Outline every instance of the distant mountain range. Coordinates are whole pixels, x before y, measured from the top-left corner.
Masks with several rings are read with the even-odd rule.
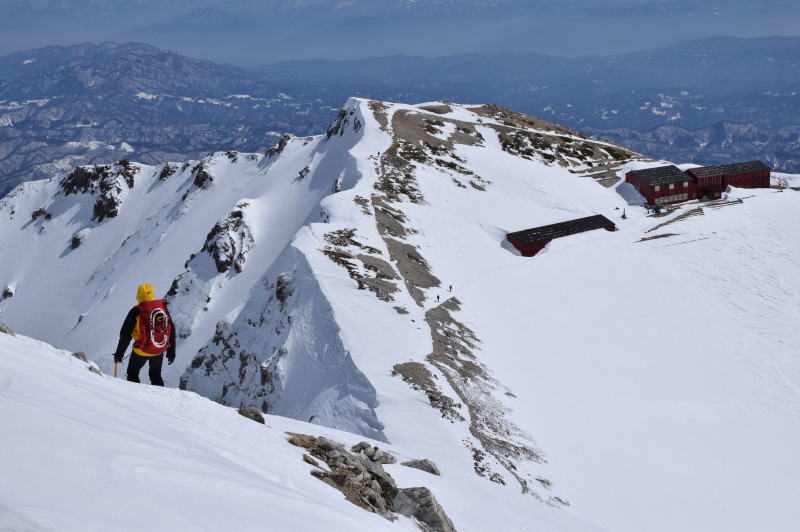
[[[687,42],[665,48],[605,57],[568,58],[529,53],[481,54],[428,58],[398,56],[352,61],[293,61],[261,67],[273,82],[324,86],[331,90],[341,90],[383,99],[420,101],[442,99],[457,101],[490,101],[601,136],[656,157],[709,164],[726,162],[744,157],[762,158],[776,168],[800,172],[800,38],[742,39],[719,37]]]
[[[350,95],[384,100],[417,102],[439,100],[497,103],[608,139],[655,157],[701,164],[722,163],[745,158],[760,158],[778,169],[800,173],[800,38],[755,39],[711,38],[649,51],[614,56],[567,58],[529,53],[477,54],[435,58],[396,56],[350,61],[297,61],[272,64],[253,70],[189,58],[144,44],[87,44],[17,52],[0,58],[0,194],[21,181],[52,176],[77,165],[131,158],[151,164],[221,149],[257,151],[270,145],[285,132],[303,136],[323,131]]]
[[[172,0],[168,2],[146,0],[5,0],[0,3],[0,54],[52,43],[77,44],[84,41],[145,42],[189,56],[249,66],[291,59],[335,58],[339,59],[402,54],[427,56],[517,50],[537,51],[555,55],[607,54],[671,44],[700,36],[731,34],[745,38],[772,34],[797,35],[798,2],[787,0],[700,2],[689,0],[406,0]]]
[[[0,60],[0,193],[19,182],[50,177],[78,165],[133,157],[143,162],[156,164],[188,154],[195,157],[220,148],[252,151],[271,145],[279,135],[286,131],[301,135],[317,132],[326,125],[344,100],[336,99],[335,109],[320,100],[314,90],[299,88],[292,94],[287,94],[260,75],[230,66],[192,59],[145,45],[104,43],[100,45],[88,44],[70,47],[51,47],[8,55]]]

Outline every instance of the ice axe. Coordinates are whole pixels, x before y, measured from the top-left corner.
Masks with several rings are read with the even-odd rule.
[[[118,366],[120,362],[117,362],[115,357],[114,370],[114,377],[116,378],[118,374]],[[127,356],[122,359],[123,363],[126,358],[127,360]]]

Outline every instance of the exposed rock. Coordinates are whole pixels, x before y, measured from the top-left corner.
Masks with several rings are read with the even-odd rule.
[[[326,133],[326,138],[329,139],[336,135],[342,136],[351,119],[355,115],[355,111],[352,109],[340,109],[336,120],[329,128]],[[354,130],[357,131],[361,128],[360,122],[356,116],[353,124]]]
[[[123,160],[118,161],[117,165],[119,168],[119,175],[125,179],[128,188],[134,188],[135,176],[140,170],[140,168],[137,164],[132,163],[126,159],[121,159]]]
[[[282,310],[288,299],[294,292],[292,278],[288,275],[282,274],[278,276],[276,281],[275,292],[276,297],[280,303]]]
[[[47,210],[43,207],[32,212],[31,216],[31,220],[34,221],[41,217],[43,217],[47,220],[51,219],[52,215],[46,211]]]
[[[251,407],[245,407],[237,410],[238,413],[242,416],[262,424],[265,424],[265,419],[262,413],[258,409]]]
[[[87,228],[79,231],[75,233],[72,237],[70,241],[70,248],[74,250],[78,248],[85,240],[89,234],[90,230]]]
[[[421,106],[417,106],[422,110],[427,111],[432,113],[444,115],[453,112],[453,108],[449,105],[442,103],[444,104],[437,104]]]
[[[270,158],[276,157],[278,155],[283,152],[283,151],[293,137],[292,135],[286,134],[273,146],[266,150],[265,155]]]
[[[233,267],[237,273],[241,273],[249,252],[255,241],[249,226],[245,222],[244,209],[249,205],[245,202],[241,202],[226,217],[215,224],[208,234],[202,250],[212,256],[219,273],[226,273]]]
[[[330,245],[320,250],[335,263],[346,270],[351,279],[355,280],[359,289],[372,291],[381,301],[393,301],[393,294],[399,291],[397,284],[393,281],[399,278],[392,265],[383,259],[374,255],[382,255],[382,251],[371,246],[365,245],[355,239],[356,230],[351,227],[327,233],[324,237],[326,242]],[[356,248],[365,251],[370,254],[356,252]]]
[[[435,287],[440,285],[440,280],[430,273],[430,267],[414,246],[389,237],[384,237],[391,259],[395,262],[412,297],[421,307],[425,300],[425,296],[421,289]]]
[[[374,100],[369,102],[369,106],[377,122],[379,123],[381,130],[386,131],[388,127],[388,115],[387,111],[389,108],[389,106],[382,102]]]
[[[316,467],[320,467],[318,462],[312,458],[312,457],[307,454],[303,454],[303,461],[307,463]]]
[[[545,459],[530,437],[508,417],[508,410],[496,397],[498,384],[475,354],[479,341],[472,330],[454,318],[452,312],[460,311],[460,302],[455,298],[451,298],[441,304],[426,311],[426,320],[432,333],[433,350],[426,359],[441,372],[469,411],[470,433],[479,443],[483,450],[473,447],[474,467],[476,473],[500,484],[506,484],[501,474],[492,470],[489,460],[489,456],[518,481],[523,493],[530,493],[537,498],[542,499],[532,488],[530,475],[517,466],[522,462],[544,463]]]
[[[192,170],[194,175],[193,184],[199,189],[206,189],[212,183],[214,179],[212,175],[207,171],[206,162],[200,162]]]
[[[362,441],[352,447],[351,451],[358,454],[362,454],[374,462],[382,464],[392,464],[396,463],[396,458],[388,452],[380,450],[377,446],[373,446],[366,442]]]
[[[373,460],[369,456],[376,456],[380,460],[390,455],[365,442],[361,442],[353,447],[354,454],[347,451],[342,444],[323,437],[289,433],[288,441],[293,445],[307,449],[311,456],[323,461],[331,471],[317,470],[311,471],[312,475],[342,492],[347,500],[360,507],[391,520],[395,519],[396,513],[417,519],[421,530],[433,532],[455,532],[455,528],[428,488],[421,487],[398,489],[394,480],[383,468],[381,463],[391,463]],[[312,458],[305,454],[303,460],[316,466]]]
[[[11,329],[7,326],[4,323],[0,322],[0,333],[9,334],[7,335],[15,336],[15,335]]]
[[[453,399],[442,393],[434,380],[436,378],[424,364],[417,362],[407,362],[394,365],[392,375],[399,375],[406,382],[412,386],[415,390],[419,390],[426,394],[431,405],[440,411],[443,417],[452,421],[464,421],[464,417],[456,410],[462,407],[461,403],[456,403]]]
[[[99,182],[107,176],[111,167],[107,165],[98,165],[96,166],[78,166],[60,182],[60,187],[65,195],[81,193],[92,193],[97,190]]]
[[[88,365],[87,368],[90,372],[94,373],[100,376],[102,376],[102,373],[96,366],[92,365]]]
[[[2,294],[0,294],[0,301],[11,298],[14,296],[15,292],[14,288],[12,286],[8,285],[3,290]]]
[[[421,529],[427,532],[455,532],[456,530],[446,513],[428,488],[422,487],[402,488],[394,501],[394,508],[396,512],[406,516],[415,518],[419,523]]]
[[[408,467],[415,468],[429,473],[440,477],[440,472],[438,468],[431,460],[427,459],[422,459],[420,460],[413,460],[401,463],[401,465]]]
[[[161,181],[165,181],[176,172],[176,167],[168,163],[166,163],[159,174],[158,179]]]
[[[90,362],[84,352],[75,352],[71,355],[75,358],[83,362],[88,363]]]

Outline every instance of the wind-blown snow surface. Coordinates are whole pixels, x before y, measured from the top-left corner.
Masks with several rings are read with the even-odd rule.
[[[318,434],[351,445],[360,440],[354,435],[275,416],[267,416],[263,426],[194,393],[133,384],[87,371],[86,364],[40,341],[0,333],[0,419],[4,428],[0,448],[0,530],[101,532],[154,530],[191,531],[329,530],[340,531],[420,530],[413,521],[402,517],[392,522],[350,504],[341,493],[310,475],[312,467],[302,460],[303,450],[288,444],[286,432]],[[401,486],[428,485],[461,530],[521,529],[530,526],[538,530],[586,530],[590,529],[553,509],[527,510],[528,498],[519,495],[510,499],[505,489],[490,483],[477,484],[472,491],[462,491],[461,484],[474,475],[457,460],[439,463],[444,475],[438,477],[396,464],[383,466]],[[484,498],[504,507],[508,514],[481,513],[474,504]],[[417,457],[401,448],[374,442],[403,460]]]
[[[462,482],[443,505],[450,514],[471,507],[475,513],[515,515],[507,527],[454,518],[459,529],[539,529],[529,521],[551,507],[612,530],[792,530],[798,521],[796,478],[800,470],[792,444],[800,437],[798,294],[800,195],[794,189],[730,191],[726,200],[707,204],[690,203],[663,217],[648,217],[627,185],[600,186],[628,168],[656,164],[621,148],[494,108],[447,105],[408,106],[351,100],[326,136],[284,141],[282,152],[263,156],[217,154],[170,170],[140,167],[130,188],[122,165],[111,167],[94,191],[64,196],[57,181],[24,184],[0,204],[0,243],[14,260],[0,263],[0,289],[7,284],[14,295],[0,302],[0,318],[19,331],[89,354],[105,368],[138,283],[149,281],[170,292],[170,307],[182,336],[177,364],[167,369],[167,380],[231,406],[245,405],[382,440],[438,462],[457,460]],[[557,240],[535,258],[522,258],[503,244],[506,232],[598,213],[615,220],[620,231],[587,233]],[[488,486],[502,491],[514,509],[496,500],[465,495]]]

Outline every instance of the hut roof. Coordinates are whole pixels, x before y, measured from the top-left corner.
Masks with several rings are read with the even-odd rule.
[[[645,184],[650,185],[658,185],[686,181],[690,179],[685,172],[673,165],[631,171],[629,174],[633,175],[639,179]]]
[[[524,244],[557,238],[592,230],[604,228],[615,228],[614,222],[601,215],[587,217],[529,229],[508,234],[508,237]]]
[[[690,169],[691,173],[697,177],[705,177],[713,175],[724,175],[731,176],[771,170],[766,164],[758,160],[723,165],[709,166]]]

